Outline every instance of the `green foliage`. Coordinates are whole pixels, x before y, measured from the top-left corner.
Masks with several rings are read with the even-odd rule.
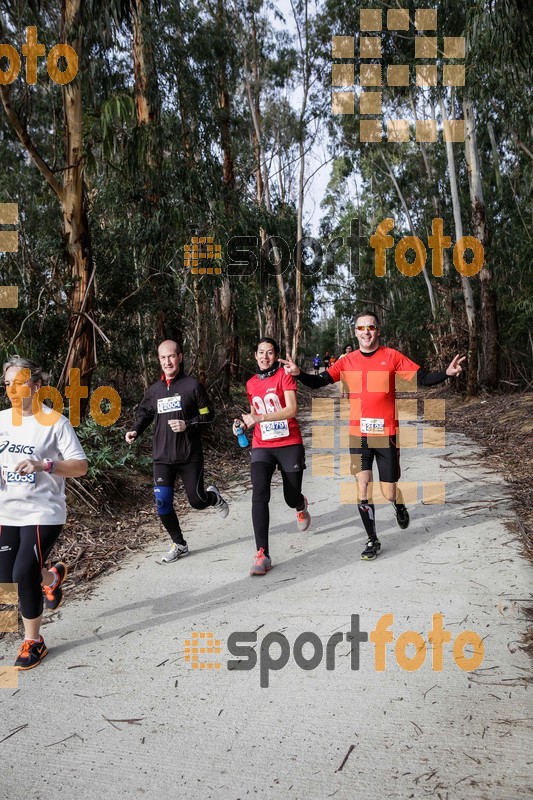
[[[439,118],[439,99],[444,99],[450,115],[463,118],[462,100],[467,91],[474,100],[476,136],[480,155],[486,218],[490,240],[485,246],[485,256],[495,294],[501,379],[527,384],[533,350],[530,331],[533,302],[533,238],[530,231],[533,157],[529,146],[531,122],[531,16],[522,0],[496,4],[480,0],[467,4],[445,0],[438,7],[440,35],[467,37],[466,88],[458,88],[453,97],[447,89],[436,87],[422,92],[412,86],[399,89],[383,86],[383,118],[413,118],[413,104],[419,119],[427,118],[432,108]],[[468,330],[459,276],[450,260],[442,278],[429,278],[436,299],[437,311],[434,319],[423,275],[407,279],[396,269],[392,250],[388,254],[388,272],[382,279],[373,275],[373,254],[367,242],[379,222],[388,216],[395,219],[394,242],[412,233],[400,192],[410,213],[414,233],[426,243],[434,216],[444,218],[444,231],[456,241],[447,159],[442,137],[422,149],[411,130],[411,143],[361,143],[358,138],[359,118],[357,113],[331,118],[332,149],[336,156],[326,198],[322,228],[329,235],[348,236],[350,219],[360,218],[363,238],[358,274],[328,282],[326,298],[343,323],[353,312],[370,305],[383,319],[383,341],[405,349],[422,363],[443,363],[451,349],[467,350]],[[359,26],[359,8],[381,7],[385,13],[390,4],[361,2],[347,4],[327,1],[317,25],[323,56],[323,91],[331,92],[331,35],[351,35]],[[473,233],[472,209],[464,144],[455,143],[454,148],[464,235]],[[385,62],[414,65],[413,37],[387,32],[382,37]],[[478,275],[471,280],[477,317],[481,320],[484,312]],[[339,253],[340,265],[348,270],[347,252]],[[396,179],[400,191],[394,187],[385,159]],[[428,248],[428,270],[432,261]],[[411,18],[415,6],[409,4]]]
[[[433,319],[423,275],[406,279],[397,270],[390,250],[386,277],[376,278],[368,238],[382,218],[395,218],[394,240],[410,234],[409,224],[383,159],[385,155],[409,209],[416,234],[427,242],[437,198],[446,231],[455,240],[446,152],[441,140],[425,149],[432,176],[428,176],[419,144],[361,144],[358,139],[359,115],[331,115],[331,35],[352,35],[358,29],[360,7],[390,7],[390,3],[326,0],[317,17],[308,6],[314,89],[303,119],[295,101],[302,82],[302,57],[290,25],[275,29],[268,14],[281,18],[282,11],[257,0],[243,5],[205,2],[143,3],[145,41],[155,67],[146,91],[155,111],[150,125],[137,122],[132,49],[134,3],[93,1],[82,4],[80,73],[83,91],[84,198],[90,221],[91,250],[96,270],[96,293],[95,328],[97,366],[94,380],[116,386],[126,405],[138,399],[144,383],[157,377],[156,343],[168,335],[184,341],[187,369],[205,360],[208,382],[217,379],[227,354],[227,336],[221,325],[221,293],[227,272],[228,241],[238,235],[256,240],[249,271],[228,277],[235,315],[230,322],[237,341],[234,370],[253,365],[251,349],[261,331],[280,336],[280,297],[275,272],[260,250],[261,234],[281,237],[292,252],[296,243],[297,198],[300,139],[308,153],[309,173],[316,168],[311,138],[316,128],[328,132],[333,165],[330,185],[323,206],[321,240],[350,236],[350,221],[359,217],[363,238],[356,271],[347,246],[337,251],[333,273],[304,276],[304,334],[300,349],[306,353],[333,351],[347,342],[355,313],[373,305],[383,321],[384,339],[424,361],[439,357],[452,338],[458,348],[465,347],[466,322],[459,278],[452,264],[442,279],[429,278],[437,299],[437,317]],[[531,49],[524,49],[530,24],[522,0],[505,4],[446,0],[438,6],[443,34],[468,37],[467,87],[473,91],[490,243],[485,250],[496,293],[505,380],[526,375],[531,354],[530,323],[533,301],[531,213],[532,162],[530,145],[531,89],[526,77]],[[19,253],[0,255],[0,283],[19,286],[19,307],[0,312],[0,355],[16,352],[36,359],[51,371],[54,384],[60,376],[74,322],[67,304],[72,288],[58,202],[0,111],[0,202],[19,203]],[[23,120],[40,155],[58,177],[69,166],[64,163],[64,123],[61,87],[45,80],[30,88],[20,79],[9,87],[11,101]],[[17,41],[23,25],[36,24],[47,48],[58,41],[61,4],[27,4],[15,0],[2,20],[5,41]],[[222,246],[224,275],[194,278],[184,265],[183,248],[193,233],[212,235]],[[269,173],[270,206],[258,205],[254,129],[245,78],[257,102],[262,126],[262,162]],[[463,145],[454,145],[465,234],[471,231],[469,188]],[[391,116],[412,118],[409,89],[383,88],[384,109]],[[413,64],[412,42],[402,34],[383,35],[388,62]],[[224,173],[222,88],[228,94],[227,125],[234,183],[227,186]],[[296,276],[293,260],[285,259],[283,275],[289,314],[294,306]],[[440,98],[435,90],[416,100],[421,116]],[[476,308],[480,308],[479,280],[473,279]],[[458,117],[462,97],[459,89],[454,100]],[[102,442],[115,433],[101,429]],[[301,24],[304,3],[296,3]]]
[[[104,478],[113,481],[113,475],[116,470],[128,467],[145,471],[149,471],[151,466],[151,460],[146,456],[139,455],[138,449],[125,443],[124,430],[116,426],[104,427],[97,424],[90,416],[75,430],[86,454],[88,462],[88,477],[92,480],[101,482]]]

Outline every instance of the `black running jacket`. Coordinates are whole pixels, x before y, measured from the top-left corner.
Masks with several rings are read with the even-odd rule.
[[[155,427],[153,435],[153,459],[155,463],[169,464],[189,462],[194,457],[202,456],[201,429],[202,424],[209,423],[214,419],[214,412],[204,386],[195,379],[180,372],[168,385],[164,376],[148,388],[137,410],[136,418],[131,430],[136,431],[139,437],[155,418]],[[171,419],[185,420],[187,426],[184,432],[174,433],[168,424]]]

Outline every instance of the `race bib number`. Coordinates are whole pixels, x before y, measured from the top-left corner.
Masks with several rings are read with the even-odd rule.
[[[360,423],[360,429],[362,434],[384,433],[384,419],[374,418],[361,418]]]
[[[177,395],[172,397],[158,399],[157,406],[157,410],[158,414],[174,412],[175,411],[182,411],[181,396]]]
[[[24,474],[11,470],[7,466],[2,466],[2,479],[7,484],[16,484],[20,485],[25,484],[35,484],[36,473]]]
[[[289,429],[288,420],[282,421],[272,421],[270,422],[266,421],[260,423],[261,432],[263,441],[271,441],[289,436]]]

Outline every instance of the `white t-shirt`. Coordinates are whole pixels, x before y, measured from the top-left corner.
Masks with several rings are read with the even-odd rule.
[[[56,420],[53,425],[45,426],[32,416],[22,416],[22,426],[13,425],[13,411],[9,409],[0,412],[0,525],[22,526],[29,525],[51,525],[64,524],[66,520],[66,505],[63,478],[44,472],[37,472],[27,476],[14,472],[15,466],[24,459],[41,460],[48,458],[54,460],[87,459],[75,432],[68,419],[43,405],[41,410],[46,414],[55,414]]]

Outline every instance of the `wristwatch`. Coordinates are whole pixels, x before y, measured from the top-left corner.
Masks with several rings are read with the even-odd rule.
[[[48,458],[44,458],[42,462],[46,465],[44,471],[51,474],[55,471],[55,465],[54,461]]]

